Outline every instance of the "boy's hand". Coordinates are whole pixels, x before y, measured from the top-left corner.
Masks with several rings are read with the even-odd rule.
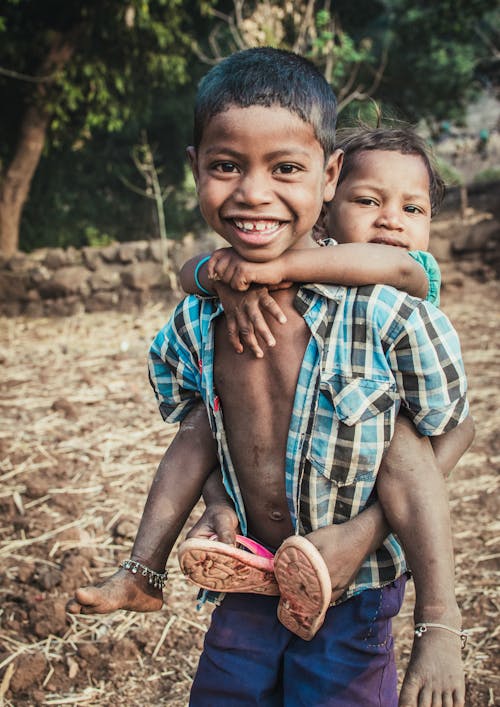
[[[286,317],[274,298],[270,295],[267,287],[259,286],[252,286],[245,292],[236,292],[229,285],[216,281],[214,288],[223,306],[230,343],[237,353],[242,353],[244,349],[243,344],[251,350],[257,358],[262,358],[264,354],[259,339],[269,346],[274,346],[276,341],[263,315],[265,312],[273,317],[280,323],[286,323]]]
[[[208,262],[207,271],[209,279],[222,282],[230,286],[233,290],[246,291],[252,283],[266,285],[279,285],[284,277],[281,257],[265,263],[253,263],[242,258],[231,248],[223,248],[215,251]]]
[[[236,545],[236,536],[239,531],[239,526],[236,513],[229,503],[215,503],[207,506],[202,516],[189,532],[186,538],[210,538],[216,535],[219,541],[232,545]]]
[[[399,698],[399,707],[463,707],[465,703],[465,690],[460,641],[458,637],[443,630],[431,629],[420,638],[415,637],[411,656]]]

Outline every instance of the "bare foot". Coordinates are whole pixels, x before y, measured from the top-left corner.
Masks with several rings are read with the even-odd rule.
[[[441,629],[431,629],[420,638],[415,637],[411,657],[401,691],[399,703],[400,707],[416,707],[420,705],[431,705],[437,707],[463,707],[465,698],[464,674],[461,656],[460,638]]]
[[[72,614],[104,614],[113,612],[120,609],[141,612],[148,612],[160,610],[163,604],[162,592],[148,583],[147,579],[139,574],[133,574],[126,570],[121,569],[107,579],[96,585],[79,588],[75,592],[75,597],[67,603],[66,610]]]

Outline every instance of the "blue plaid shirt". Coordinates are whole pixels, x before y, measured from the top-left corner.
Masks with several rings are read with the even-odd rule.
[[[431,304],[382,285],[351,288],[313,284],[300,286],[294,304],[310,328],[311,334],[299,375],[287,443],[285,471],[288,507],[296,532],[302,535],[324,526],[347,521],[375,501],[377,469],[393,435],[396,417],[402,405],[422,435],[439,435],[453,428],[467,416],[466,383],[458,338],[447,317]],[[247,524],[236,472],[231,460],[218,396],[214,386],[214,320],[223,313],[219,300],[191,295],[181,301],[168,323],[156,336],[150,350],[149,371],[162,416],[168,423],[181,421],[201,396],[206,406],[212,430],[217,441],[224,484],[235,505],[242,531],[246,533]],[[380,549],[366,559],[353,583],[338,601],[342,601],[360,591],[389,583],[406,571],[404,555],[395,537],[391,534]]]

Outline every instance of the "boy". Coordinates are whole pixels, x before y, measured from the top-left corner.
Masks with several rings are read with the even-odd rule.
[[[386,288],[334,289],[293,287],[275,294],[289,325],[275,332],[276,344],[264,359],[237,357],[227,344],[220,309],[213,301],[186,300],[153,344],[151,371],[163,414],[170,420],[181,419],[202,394],[218,444],[225,484],[235,504],[241,528],[274,548],[295,532],[317,531],[355,515],[372,502],[376,470],[393,431],[396,408],[402,397],[421,426],[438,433],[460,422],[465,414],[464,380],[456,340],[445,318],[426,306]],[[204,217],[244,258],[263,263],[292,249],[309,247],[309,235],[324,202],[332,199],[340,165],[340,153],[333,152],[334,100],[326,83],[305,60],[274,50],[260,49],[233,56],[211,71],[198,96],[196,145],[190,152]],[[354,587],[348,599],[328,610],[324,625],[310,642],[302,642],[276,620],[277,598],[231,595],[216,609],[193,688],[192,704],[344,704],[395,704],[396,681],[389,635],[390,617],[397,613],[402,598],[404,562],[394,539],[387,541],[386,558],[373,555],[367,565],[369,579],[366,587]],[[352,320],[373,338],[371,349],[353,338]],[[359,379],[375,364],[381,366],[364,392]],[[446,347],[446,379],[453,397],[444,396],[441,355]],[[439,351],[429,336],[430,320],[442,339]],[[356,419],[348,407],[361,399],[363,409]],[[350,388],[334,371],[351,377]],[[433,383],[429,378],[429,365],[438,373]],[[222,675],[215,669],[223,651]],[[337,427],[335,445],[331,427],[331,419]],[[222,635],[232,650],[223,650]],[[342,665],[343,655],[352,667]],[[326,658],[328,679],[323,676]]]

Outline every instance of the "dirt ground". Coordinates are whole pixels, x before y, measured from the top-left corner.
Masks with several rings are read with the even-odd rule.
[[[185,707],[210,611],[195,611],[196,590],[181,577],[174,554],[169,562],[170,576],[163,611],[145,616],[122,611],[110,616],[71,618],[64,613],[64,603],[77,586],[105,578],[128,556],[150,480],[174,431],[162,423],[147,379],[145,361],[149,341],[168,315],[165,306],[155,304],[139,314],[104,313],[81,315],[64,319],[3,319],[0,323],[0,480],[0,705],[165,705]],[[461,335],[470,388],[470,401],[477,428],[476,442],[454,472],[449,485],[455,537],[458,596],[470,640],[464,654],[467,677],[467,706],[478,707],[500,704],[498,604],[499,564],[498,471],[500,464],[498,389],[500,382],[498,308],[500,281],[480,282],[467,276],[444,286],[442,305]],[[395,626],[400,670],[404,669],[412,639],[412,591]]]

